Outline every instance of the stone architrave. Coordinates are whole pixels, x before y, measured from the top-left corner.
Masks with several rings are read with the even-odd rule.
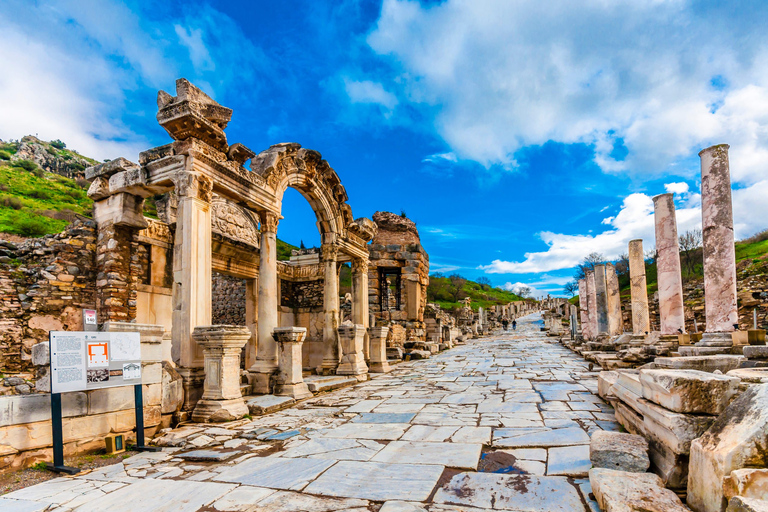
[[[611,336],[617,336],[623,334],[623,321],[621,309],[621,302],[618,278],[613,264],[607,263],[605,267],[606,281],[606,298],[608,322],[608,331]]]
[[[339,337],[341,341],[343,355],[341,361],[336,370],[336,374],[341,375],[363,375],[368,373],[368,368],[365,362],[363,352],[363,346],[365,331],[365,327],[359,324],[346,323],[338,328]]]
[[[703,243],[703,266],[705,297],[706,331],[699,345],[708,346],[732,346],[732,338],[730,334],[738,325],[737,288],[730,172],[729,170],[728,144],[721,144],[704,149],[699,154],[701,161],[702,223]]]
[[[278,307],[276,233],[279,220],[279,215],[266,211],[261,213],[261,241],[258,286],[258,318],[257,325],[258,335],[256,355],[256,362],[248,369],[252,377],[252,389],[254,393],[266,394],[271,392],[271,378],[278,367],[278,348],[272,332],[278,325]]]
[[[609,334],[608,313],[607,293],[606,272],[606,268],[604,264],[600,264],[594,267],[595,292],[596,298],[596,308],[597,328],[596,335],[602,335]]]
[[[339,364],[340,341],[339,336],[339,300],[337,267],[338,247],[332,243],[323,243],[321,250],[321,258],[324,265],[324,313],[323,336],[324,352],[322,366],[322,373],[327,374],[334,374]]]
[[[594,340],[596,337],[598,332],[597,313],[596,285],[595,282],[595,273],[593,269],[585,272],[585,277],[587,297],[587,308],[589,312],[589,340]]]
[[[672,193],[658,195],[653,198],[654,206],[656,247],[658,255],[657,260],[658,287],[660,319],[660,331],[662,335],[677,335],[685,332],[684,312],[682,282],[677,229],[675,214],[674,197]]]
[[[273,330],[273,338],[277,341],[279,349],[279,361],[278,372],[275,385],[275,395],[282,396],[289,396],[295,399],[301,399],[313,396],[303,379],[302,368],[302,346],[307,330],[302,327],[278,327]]]
[[[386,343],[389,327],[373,327],[369,328],[370,346],[370,362],[369,371],[375,373],[386,373],[392,370],[388,362],[386,351]]]
[[[629,254],[629,265],[631,296],[633,334],[637,336],[644,336],[650,332],[650,324],[647,289],[647,285],[643,244],[641,239],[637,239],[629,242],[628,250]]]
[[[205,374],[204,391],[202,397],[197,403],[192,415],[192,422],[218,422],[238,419],[248,414],[248,409],[240,391],[240,352],[252,335],[247,327],[227,325],[196,326],[193,332],[193,338],[203,349]]]

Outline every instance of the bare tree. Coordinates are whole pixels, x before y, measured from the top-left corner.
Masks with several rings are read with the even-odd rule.
[[[530,288],[526,286],[521,286],[523,287],[518,288],[516,292],[516,294],[523,298],[529,298],[531,294],[531,290]]]
[[[698,263],[696,256],[696,250],[702,246],[703,237],[701,229],[692,229],[694,230],[689,230],[679,236],[679,244],[681,253],[689,276],[694,273],[696,264]]]
[[[572,297],[575,296],[576,292],[578,292],[578,283],[575,281],[570,281],[564,285],[564,291],[567,293],[571,294]]]
[[[605,257],[601,254],[596,252],[592,252],[586,257],[582,261],[577,267],[574,277],[575,280],[583,279],[586,275],[586,271],[593,269],[595,265],[601,264],[605,262]]]
[[[619,256],[619,258],[614,264],[617,275],[620,276],[629,275],[629,261],[627,253],[624,253]]]
[[[476,282],[480,285],[482,290],[487,290],[491,288],[492,284],[489,278],[483,276],[478,278],[477,278]]]
[[[455,303],[467,296],[463,289],[466,282],[465,278],[458,274],[451,274],[449,278],[451,286],[449,292],[452,296]]]

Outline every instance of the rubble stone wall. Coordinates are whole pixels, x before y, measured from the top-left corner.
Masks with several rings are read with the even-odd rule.
[[[319,280],[294,282],[292,281],[282,280],[280,285],[281,297],[281,306],[293,308],[306,308],[310,309],[323,307],[324,280]]]
[[[52,330],[82,330],[82,308],[94,308],[96,304],[95,291],[96,279],[95,268],[96,238],[94,221],[78,219],[61,233],[19,243],[0,242],[0,356],[0,371],[3,375],[0,395],[23,394],[49,391],[48,361],[33,361],[32,347],[39,343],[48,343],[48,332]]]
[[[212,323],[215,325],[219,324],[230,325],[246,325],[246,280],[235,277],[215,272],[213,272],[212,279]]]

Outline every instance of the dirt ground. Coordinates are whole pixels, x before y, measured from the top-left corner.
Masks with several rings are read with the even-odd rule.
[[[39,463],[32,467],[1,474],[0,475],[0,496],[7,493],[55,478],[57,474],[44,468],[44,463]],[[139,452],[128,451],[117,455],[98,454],[82,455],[71,457],[65,457],[65,465],[78,468],[85,472],[86,471],[113,464],[129,457]]]

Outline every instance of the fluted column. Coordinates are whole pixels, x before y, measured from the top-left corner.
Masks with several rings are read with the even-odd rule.
[[[660,319],[660,331],[662,335],[675,335],[685,332],[684,312],[682,282],[677,229],[673,193],[667,193],[653,197],[654,207],[656,247],[658,255],[657,260],[657,273]]]
[[[337,267],[338,247],[332,243],[324,243],[321,248],[321,255],[324,266],[324,314],[323,335],[324,353],[322,365],[322,372],[328,374],[334,374],[340,360],[340,352],[338,332],[339,300]]]
[[[638,335],[646,335],[650,330],[650,325],[645,264],[644,254],[642,240],[638,239],[629,242],[628,253],[629,251],[629,266],[632,312],[632,322],[633,334]]]
[[[273,331],[278,325],[278,306],[276,238],[276,233],[279,220],[279,216],[272,212],[265,211],[260,213],[261,221],[261,240],[258,287],[258,335],[256,360],[249,370],[252,375],[253,392],[258,393],[268,393],[272,392],[270,379],[272,375],[278,369],[278,347],[273,335]]]
[[[728,333],[735,330],[738,319],[735,254],[730,173],[729,169],[728,144],[721,144],[702,150],[699,154],[701,162],[702,221],[703,243],[703,264],[705,297],[706,333]]]
[[[597,329],[596,335],[609,334],[607,292],[606,269],[604,264],[594,265],[595,292],[596,298],[596,307]]]

